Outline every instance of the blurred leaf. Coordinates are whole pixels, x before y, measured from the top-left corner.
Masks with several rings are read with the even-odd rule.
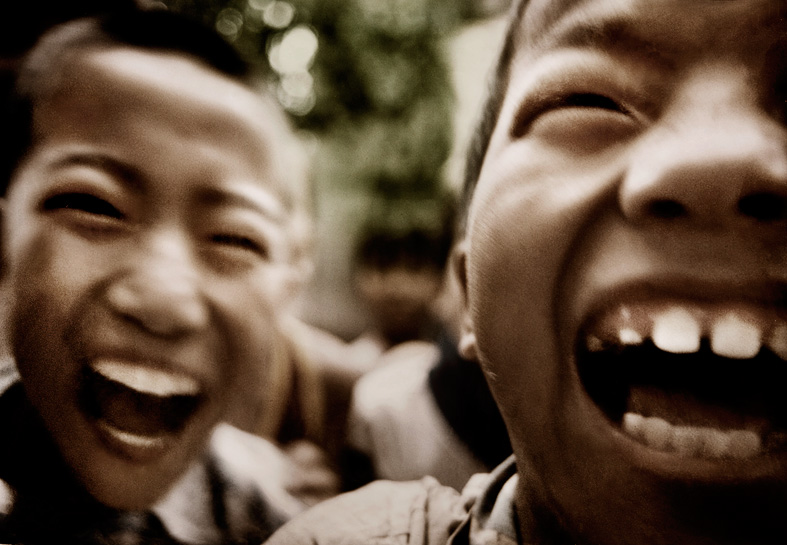
[[[250,60],[264,69],[271,79],[272,88],[297,125],[320,136],[322,145],[318,155],[317,182],[320,187],[375,193],[393,198],[405,193],[430,194],[442,191],[442,168],[451,148],[453,99],[446,60],[442,52],[442,37],[460,21],[464,3],[444,0],[164,0],[171,9],[195,15],[212,24]],[[313,44],[306,34],[286,42],[298,28],[317,36]]]

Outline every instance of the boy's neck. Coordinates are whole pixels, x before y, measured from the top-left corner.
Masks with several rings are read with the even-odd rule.
[[[519,477],[519,481],[516,499],[516,510],[519,522],[519,532],[518,541],[523,545],[580,545],[577,541],[569,536],[564,526],[560,523],[558,515],[550,507],[541,490],[538,478],[527,463],[520,462],[518,457],[517,466]]]

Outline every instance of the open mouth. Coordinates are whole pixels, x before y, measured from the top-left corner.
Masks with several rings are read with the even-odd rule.
[[[744,459],[785,449],[787,445],[787,397],[783,392],[787,371],[787,321],[777,317],[775,311],[742,304],[717,304],[709,305],[643,302],[638,304],[619,305],[592,318],[581,331],[577,344],[577,367],[581,382],[591,399],[624,433],[650,448],[689,458],[714,458]]]
[[[125,450],[142,451],[159,450],[163,448],[166,438],[180,432],[200,406],[204,397],[198,382],[191,377],[125,361],[110,359],[99,359],[84,367],[80,391],[80,401],[82,409],[88,416],[96,421],[103,434]]]

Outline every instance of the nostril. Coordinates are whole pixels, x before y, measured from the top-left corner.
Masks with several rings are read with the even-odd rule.
[[[787,197],[778,195],[773,193],[757,193],[743,196],[738,203],[738,209],[741,214],[762,222],[771,222],[787,219]]]
[[[673,200],[665,199],[651,202],[648,207],[648,211],[650,216],[662,219],[672,219],[680,217],[686,214],[686,209],[682,204]]]

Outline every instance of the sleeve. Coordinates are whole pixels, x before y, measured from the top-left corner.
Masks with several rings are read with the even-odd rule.
[[[371,426],[370,421],[372,417],[370,408],[364,401],[367,396],[365,391],[367,382],[363,382],[363,377],[353,388],[347,420],[347,441],[350,448],[370,456],[373,450],[373,444]]]
[[[292,520],[273,535],[265,545],[444,545],[452,530],[465,515],[459,495],[454,489],[440,485],[430,476],[419,481],[403,482],[378,481],[353,492],[345,494],[321,504]]]
[[[7,535],[6,524],[6,520],[13,507],[14,501],[14,495],[12,489],[4,481],[0,479],[0,543],[12,542]]]
[[[391,349],[379,361],[378,367],[361,378],[353,388],[351,405],[347,421],[347,439],[348,447],[365,455],[371,463],[375,476],[399,481],[415,479],[432,473],[424,468],[424,459],[421,439],[434,440],[429,426],[434,416],[422,407],[431,400],[426,386],[428,372],[439,356],[438,350],[433,344],[420,341],[412,341]],[[427,436],[423,437],[424,430],[428,430]]]

